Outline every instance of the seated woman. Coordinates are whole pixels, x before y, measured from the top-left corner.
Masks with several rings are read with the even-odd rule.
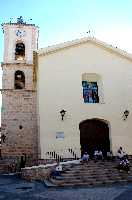
[[[117,158],[121,159],[119,160],[123,159],[123,157],[127,155],[125,152],[126,151],[123,151],[122,147],[120,147],[117,152]]]
[[[98,157],[98,152],[100,151],[96,150],[94,152],[94,160],[97,161]]]
[[[98,153],[98,158],[99,160],[103,160],[103,154],[101,150],[99,150]]]
[[[85,152],[82,157],[81,160],[84,162],[88,162],[89,158],[89,154],[86,152]]]
[[[101,150],[95,150],[94,153],[94,159],[95,161],[99,160],[103,160],[103,154]]]
[[[128,174],[130,170],[129,162],[127,156],[124,156],[122,160],[120,162],[118,166],[118,168],[120,171],[121,172],[123,170],[127,172]]]

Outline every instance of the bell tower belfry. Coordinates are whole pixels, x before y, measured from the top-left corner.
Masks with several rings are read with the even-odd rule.
[[[37,116],[36,89],[36,60],[37,58],[35,52],[38,47],[38,27],[33,24],[28,24],[24,22],[22,17],[19,17],[16,23],[11,23],[13,22],[3,24],[4,42],[4,56],[2,66],[3,73],[2,82],[2,111],[1,115],[2,141],[1,155],[4,157],[16,158],[25,155],[31,159],[29,160],[36,160],[38,155],[38,139]]]

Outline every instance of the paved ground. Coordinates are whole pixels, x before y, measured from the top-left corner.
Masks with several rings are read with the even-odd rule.
[[[30,183],[20,179],[14,176],[2,176],[1,174],[0,179],[0,200],[132,200],[132,184],[124,185],[116,185],[109,187],[86,188],[70,188],[56,189],[58,188],[49,189],[45,187],[44,183],[40,182],[34,182]]]

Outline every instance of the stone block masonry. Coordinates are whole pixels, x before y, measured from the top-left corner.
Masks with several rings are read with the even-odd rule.
[[[10,158],[14,161],[23,157],[30,158],[30,161],[38,160],[38,145],[39,141],[38,137],[37,114],[37,102],[36,87],[35,89],[37,79],[34,78],[37,66],[36,58],[37,54],[32,52],[37,51],[38,37],[38,27],[32,24],[23,23],[24,22],[20,17],[16,23],[3,23],[4,43],[4,49],[3,62],[1,66],[3,71],[2,80],[2,109],[1,118],[2,139],[1,154],[3,158],[7,158],[7,162]],[[20,19],[22,20],[20,24]],[[17,34],[22,33],[24,34]]]
[[[39,180],[44,181],[44,180],[49,178],[51,172],[51,168],[46,168],[40,167],[36,168],[38,167],[35,168],[31,167],[33,168],[28,168],[30,169],[26,168],[22,169],[22,178],[28,181]]]
[[[2,156],[21,156],[25,154],[28,156],[32,157],[33,161],[37,159],[38,151],[38,144],[37,125],[37,121],[36,100],[36,91],[20,90],[6,90],[2,92],[3,107],[2,118],[2,134],[6,135],[5,140],[6,141],[2,143]]]

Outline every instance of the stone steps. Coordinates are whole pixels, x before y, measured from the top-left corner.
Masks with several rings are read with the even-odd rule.
[[[9,169],[9,165],[5,163],[1,164],[3,163],[0,163],[0,174],[7,173],[8,173]]]
[[[97,174],[97,171],[98,170],[98,171],[98,175],[99,173],[104,174],[112,171],[114,174],[114,172],[117,173],[117,170],[113,168],[110,170],[106,170],[102,169],[104,170],[100,170],[97,169],[97,170],[90,170],[89,169],[85,170],[83,168],[83,171],[78,171],[80,170],[74,171],[69,171],[65,173],[63,173],[64,175],[67,174],[71,175],[78,174],[85,174],[89,173],[93,174]]]
[[[73,166],[69,166],[64,167],[66,170],[62,175],[60,179],[55,179],[51,178],[49,181],[53,184],[51,185],[60,187],[69,186],[69,187],[76,186],[98,186],[108,184],[106,185],[118,183],[123,183],[132,182],[132,172],[131,170],[129,175],[127,172],[120,172],[116,169],[117,163],[114,161],[104,161],[106,162],[100,161],[95,163],[95,162],[91,160],[91,161],[88,162],[88,164],[81,164]]]
[[[113,182],[125,180],[119,177],[115,179],[114,178],[112,179],[104,178],[100,179],[102,178],[98,179],[89,178],[87,179],[88,178],[82,179],[74,179],[74,182],[72,179],[62,180],[56,180],[52,179],[52,183],[57,184],[55,183],[60,184],[61,184],[70,183],[68,184],[72,183],[70,184],[74,183],[74,185],[77,183],[85,183],[83,182],[90,184],[91,182],[97,184],[95,183],[101,182],[99,183],[107,182],[111,182],[111,181]]]
[[[112,174],[111,176],[107,174],[103,174],[99,175],[97,173],[95,174],[89,174],[85,173],[87,174],[77,174],[69,176],[70,175],[63,175],[62,173],[62,177],[66,179],[80,178],[87,177],[87,178],[91,178],[92,176],[92,178],[105,177],[109,178],[112,177],[120,177],[120,175],[118,174]]]
[[[57,182],[53,180],[52,181],[53,185],[54,184],[53,186],[63,187],[67,186],[71,187],[76,186],[96,186],[107,185],[121,183],[127,183],[128,181],[123,179],[122,181],[122,179],[114,180],[107,180],[109,179],[103,180],[96,180],[96,181],[92,179],[91,180],[87,181],[89,180],[85,181],[77,181],[67,182],[63,182],[59,181]]]

